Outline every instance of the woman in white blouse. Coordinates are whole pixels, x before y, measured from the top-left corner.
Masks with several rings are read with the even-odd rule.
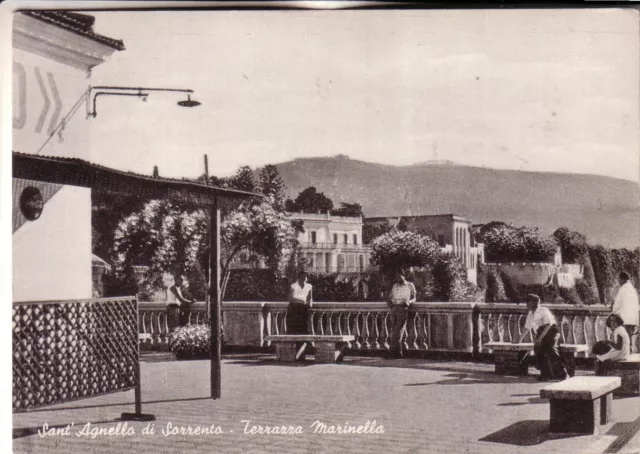
[[[303,271],[299,272],[297,281],[292,284],[290,288],[289,299],[289,305],[286,317],[287,334],[307,334],[307,326],[308,310],[312,305],[312,286],[307,282],[308,274]]]
[[[617,314],[610,314],[607,319],[606,324],[612,331],[612,333],[609,341],[605,341],[610,348],[610,351],[596,356],[599,361],[622,361],[628,358],[630,354],[630,338],[627,331],[623,325],[623,319]]]

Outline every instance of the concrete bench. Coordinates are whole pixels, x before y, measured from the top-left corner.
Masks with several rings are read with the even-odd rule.
[[[614,361],[596,362],[596,375],[601,376],[616,376],[621,378],[621,387],[614,392],[614,395],[625,395],[640,396],[640,352],[629,356],[626,360],[620,361]]]
[[[355,336],[351,335],[271,335],[264,338],[276,346],[276,359],[279,361],[290,361],[303,360],[311,343],[313,343],[316,349],[315,358],[316,362],[330,363],[341,362],[344,356],[344,349],[349,341],[355,341]]]
[[[548,386],[540,390],[540,397],[550,399],[550,432],[573,433],[592,434],[596,433],[598,426],[606,424],[611,420],[612,392],[621,386],[621,379],[617,377],[580,376],[571,378]]]
[[[491,342],[484,344],[484,347],[491,350],[494,354],[495,372],[502,375],[528,375],[528,362],[523,360],[526,354],[533,351],[534,343]],[[579,353],[587,353],[589,350],[589,346],[585,344],[560,344],[558,349],[565,365],[570,376],[573,376],[575,372],[575,356]]]

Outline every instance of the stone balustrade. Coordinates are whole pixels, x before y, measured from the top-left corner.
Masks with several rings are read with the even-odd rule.
[[[417,303],[410,309],[405,345],[408,350],[473,352],[474,303]],[[389,324],[389,311],[386,303],[355,303],[315,303],[310,313],[308,323],[312,334],[330,334],[355,335],[355,341],[349,343],[347,349],[357,351],[376,351],[389,349],[388,339],[391,328]],[[269,343],[264,339],[269,335],[285,334],[287,302],[224,302],[223,307],[223,322],[224,344],[229,346],[250,347],[268,347]],[[167,348],[168,335],[165,304],[141,302],[139,306],[139,323],[142,347]],[[190,323],[205,323],[205,303],[195,303],[192,310]]]
[[[610,312],[610,308],[603,305],[579,306],[556,304],[545,304],[552,312],[560,326],[561,338],[561,343],[593,345],[597,340],[609,339],[609,331],[605,324],[607,316]],[[527,313],[526,304],[495,303],[497,304],[479,303],[475,305],[478,312],[477,328],[479,333],[479,350],[483,350],[482,345],[488,342],[510,342],[518,339],[523,331]]]
[[[405,343],[407,350],[422,351],[475,353],[487,351],[482,346],[488,342],[509,342],[521,336],[527,312],[526,304],[500,303],[415,303],[409,313]],[[382,351],[388,349],[390,328],[387,303],[370,303],[347,302],[343,303],[315,303],[310,313],[308,325],[312,334],[337,335],[353,335],[356,339],[348,344],[347,351]],[[285,334],[287,302],[223,302],[223,322],[224,344],[228,346],[247,347],[269,347],[266,336]],[[604,324],[610,309],[602,305],[586,306],[558,305],[544,305],[550,308],[561,326],[561,343],[593,345],[597,340],[607,339],[610,333]],[[142,347],[166,348],[168,339],[165,304],[140,302],[139,307],[139,327]],[[206,323],[205,304],[200,302],[193,305],[190,324]]]

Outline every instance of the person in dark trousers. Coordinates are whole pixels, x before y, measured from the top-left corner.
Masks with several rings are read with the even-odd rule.
[[[388,303],[390,310],[390,322],[391,330],[389,342],[390,346],[390,356],[393,358],[399,358],[403,357],[402,346],[402,339],[406,328],[409,309],[411,305],[416,301],[416,292],[414,284],[406,280],[405,271],[401,270],[395,274],[395,282],[389,293]]]
[[[298,273],[297,280],[291,285],[289,295],[289,305],[286,317],[286,322],[287,334],[308,334],[307,326],[308,310],[313,305],[312,289],[312,285],[307,282],[308,276],[306,272],[302,271]]]
[[[564,380],[569,376],[558,350],[558,343],[560,335],[555,318],[549,309],[540,305],[540,298],[534,294],[528,294],[527,299],[528,313],[525,325],[525,329],[518,342],[521,343],[528,334],[532,332],[531,336],[534,343],[534,351],[536,366],[540,371],[540,375],[537,379],[541,381],[558,380],[556,379]]]
[[[191,311],[191,306],[196,300],[186,298],[183,294],[181,288],[185,282],[182,276],[176,275],[174,278],[174,284],[170,286],[167,295],[167,320],[169,333],[179,326],[184,326],[188,324]]]

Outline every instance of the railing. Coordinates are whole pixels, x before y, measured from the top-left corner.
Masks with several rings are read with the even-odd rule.
[[[410,350],[473,352],[473,303],[416,303],[410,311],[407,326],[406,348]],[[308,322],[312,332],[320,334],[352,334],[357,338],[347,346],[353,351],[373,351],[389,349],[388,339],[391,328],[389,324],[389,310],[386,303],[315,303]],[[262,347],[270,346],[265,340],[266,335],[286,333],[286,315],[288,302],[224,302],[223,308],[224,345]],[[165,306],[158,303],[140,303],[140,328],[142,345],[158,348],[166,348],[168,341]],[[203,303],[196,303],[191,315],[191,323],[203,323],[205,319]]]
[[[561,343],[593,345],[597,340],[604,340],[609,338],[609,331],[605,324],[610,308],[602,305],[584,306],[573,306],[557,304],[544,305],[551,310],[560,326]],[[518,339],[523,331],[527,313],[526,305],[522,304],[518,305],[501,303],[491,304],[481,303],[476,306],[479,312],[478,321],[479,341],[481,350],[484,343],[499,341],[508,342]]]
[[[138,322],[141,348],[152,349],[167,349],[169,341],[169,333],[166,306],[166,302],[141,302],[139,305],[139,313]],[[201,301],[192,305],[192,309],[189,319],[189,324],[203,324],[207,321],[205,304]]]
[[[471,353],[473,349],[473,303],[416,303],[409,310],[404,347],[408,350],[467,352]],[[376,351],[389,349],[389,335],[391,331],[389,309],[386,303],[316,303],[310,314],[309,325],[313,334],[334,334],[355,336],[355,341],[349,343],[347,348],[353,351]]]
[[[314,243],[312,242],[303,242],[299,245],[303,248],[308,249],[323,249],[334,250],[338,249],[355,251],[362,252],[367,252],[371,251],[371,247],[369,245],[349,243],[341,243],[319,242]]]
[[[487,303],[447,303],[417,303],[412,306],[408,318],[405,346],[409,351],[471,352],[486,352],[483,345],[491,341],[511,341],[519,338],[524,326],[527,310],[525,304]],[[356,339],[347,346],[352,351],[382,351],[388,349],[390,328],[388,306],[384,303],[368,303],[347,302],[343,303],[315,303],[310,313],[308,325],[313,334],[352,334]],[[227,346],[258,347],[270,346],[265,340],[266,335],[286,333],[287,302],[224,302],[223,307],[223,320],[224,342]],[[560,325],[562,343],[593,345],[598,340],[608,339],[609,333],[604,323],[611,309],[601,305],[587,306],[557,305],[544,305],[550,308]],[[166,348],[168,335],[164,305],[159,303],[139,303],[141,340],[142,344]],[[191,323],[205,323],[204,303],[196,303],[191,314]]]
[[[23,411],[48,405],[120,391],[128,390],[140,386],[137,321],[137,302],[135,297],[126,297],[63,301],[29,302],[14,303],[12,318],[13,340],[13,411]],[[136,398],[136,412],[139,413],[139,402]]]
[[[375,268],[367,264],[367,266],[327,266],[306,266],[305,269],[307,272],[314,273],[362,273],[371,269]]]

